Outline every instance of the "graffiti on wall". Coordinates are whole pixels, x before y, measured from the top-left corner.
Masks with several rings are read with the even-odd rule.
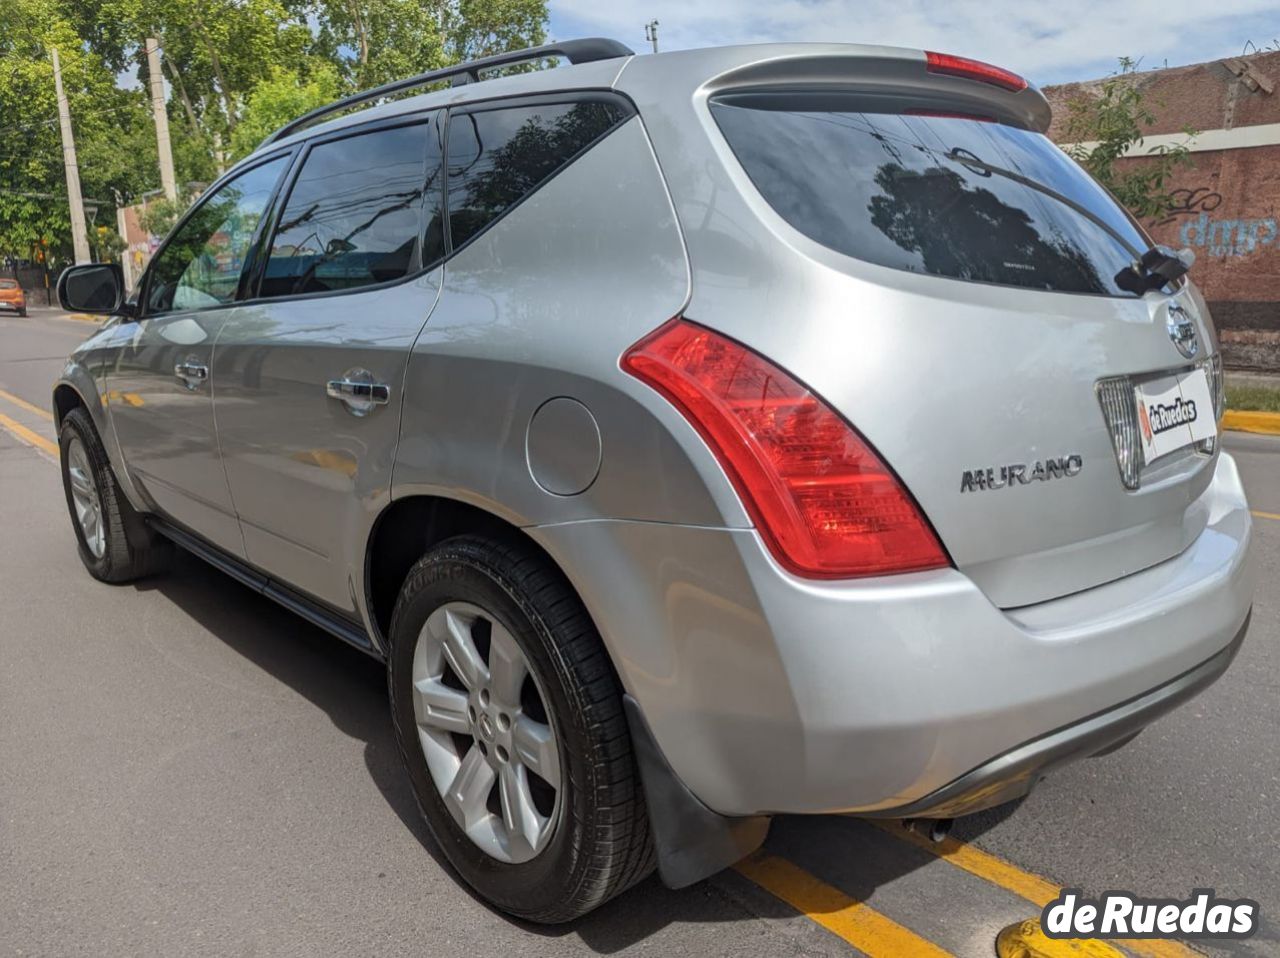
[[[1170,194],[1170,207],[1166,216],[1152,225],[1157,227],[1173,222],[1179,217],[1193,215],[1203,212],[1214,212],[1222,203],[1222,195],[1205,187],[1172,190]]]
[[[1184,246],[1203,248],[1212,256],[1245,256],[1265,247],[1274,245],[1280,235],[1276,218],[1231,219],[1211,217],[1207,212],[1201,212],[1198,217],[1186,221],[1181,225],[1180,238]]]

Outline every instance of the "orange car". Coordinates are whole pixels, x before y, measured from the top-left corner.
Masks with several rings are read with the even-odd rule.
[[[5,307],[16,310],[17,314],[21,317],[27,316],[27,309],[25,295],[21,287],[16,280],[0,278],[0,307]]]

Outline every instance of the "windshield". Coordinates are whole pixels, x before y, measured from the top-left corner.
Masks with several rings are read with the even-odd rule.
[[[711,100],[712,113],[743,168],[769,204],[796,229],[838,252],[883,266],[963,280],[1065,292],[1121,296],[1135,295],[1117,286],[1114,277],[1151,243],[1112,197],[1047,138],[1035,132],[958,115],[868,111],[868,100],[852,95],[797,93],[728,94]]]

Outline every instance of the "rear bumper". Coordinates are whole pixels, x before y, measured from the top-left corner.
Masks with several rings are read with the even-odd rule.
[[[1025,796],[1041,777],[1053,768],[1121,746],[1160,716],[1182,704],[1216,681],[1228,668],[1243,643],[1249,622],[1248,616],[1229,646],[1179,677],[1117,707],[1028,742],[980,766],[920,800],[901,807],[877,811],[870,817],[893,818],[951,818],[980,811]]]
[[[614,521],[579,522],[528,529],[573,580],[601,631],[627,691],[635,698],[667,763],[694,795],[711,810],[730,817],[777,813],[852,813],[864,815],[950,815],[1013,798],[1048,767],[1116,743],[1209,682],[1226,667],[1253,602],[1252,521],[1233,459],[1222,453],[1211,484],[1191,507],[1206,511],[1203,534],[1176,558],[1105,585],[1022,609],[1000,610],[964,574],[952,569],[841,583],[813,582],[793,578],[774,564],[754,531]]]

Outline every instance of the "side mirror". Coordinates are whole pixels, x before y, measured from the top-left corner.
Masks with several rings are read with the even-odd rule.
[[[125,285],[120,264],[103,263],[72,265],[62,272],[57,282],[57,294],[61,306],[67,311],[94,314],[115,314],[132,315],[133,310],[125,301]]]

